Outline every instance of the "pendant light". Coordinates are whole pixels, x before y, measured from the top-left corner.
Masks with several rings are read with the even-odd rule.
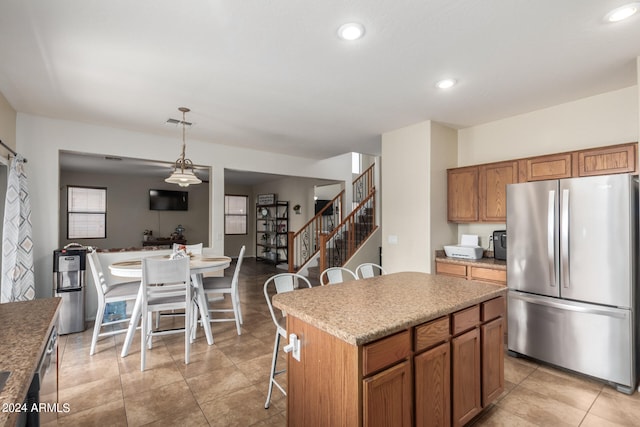
[[[185,133],[186,125],[185,118],[185,114],[191,110],[185,107],[180,107],[179,109],[182,113],[182,149],[181,156],[176,160],[173,172],[170,177],[166,178],[165,182],[179,185],[181,187],[187,187],[192,184],[198,184],[202,182],[195,174],[193,164],[190,159],[185,159],[185,152],[186,148]]]

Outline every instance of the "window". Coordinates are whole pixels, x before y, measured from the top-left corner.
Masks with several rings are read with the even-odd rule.
[[[225,195],[225,235],[236,235],[247,234],[247,208],[248,196],[234,195]]]
[[[67,199],[67,239],[106,238],[106,188],[95,188],[68,186]]]
[[[362,156],[360,153],[352,152],[352,173],[358,175],[362,172],[361,166],[362,160]]]

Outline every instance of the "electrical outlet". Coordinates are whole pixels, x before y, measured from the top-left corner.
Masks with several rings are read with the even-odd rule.
[[[488,238],[489,238],[489,242],[492,242],[493,240],[493,235],[489,235]]]

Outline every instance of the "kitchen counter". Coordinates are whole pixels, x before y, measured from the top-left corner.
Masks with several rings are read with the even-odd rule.
[[[311,325],[352,345],[360,346],[394,333],[496,297],[506,295],[506,289],[501,286],[445,276],[414,272],[401,272],[367,279],[347,282],[337,285],[316,287],[309,289],[300,289],[293,292],[275,295],[273,299],[274,306]]]
[[[487,250],[481,259],[475,260],[447,257],[444,250],[437,250],[435,253],[435,258],[436,262],[443,262],[462,265],[483,267],[490,268],[498,270],[506,270],[506,261],[502,260],[497,260],[492,257],[493,253],[487,253]]]
[[[0,394],[0,426],[14,426],[16,422],[18,413],[7,410],[5,404],[18,404],[23,402],[53,326],[60,304],[61,298],[47,298],[28,301],[0,304],[0,370],[12,372]]]
[[[287,355],[287,422],[289,426],[311,426],[344,425],[363,427],[378,425],[441,425],[462,426],[487,407],[504,391],[504,323],[506,287],[447,276],[413,272],[402,272],[326,286],[301,289],[273,296],[274,306],[287,312],[287,332],[298,337],[299,353]]]

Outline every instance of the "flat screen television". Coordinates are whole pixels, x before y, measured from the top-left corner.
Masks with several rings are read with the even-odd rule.
[[[315,214],[318,214],[327,204],[331,203],[331,200],[316,200],[315,203]],[[330,206],[324,211],[322,215],[324,216],[328,216],[333,215],[333,206]]]
[[[156,210],[184,211],[188,211],[188,192],[184,191],[160,190],[151,189],[149,192],[149,210]]]

